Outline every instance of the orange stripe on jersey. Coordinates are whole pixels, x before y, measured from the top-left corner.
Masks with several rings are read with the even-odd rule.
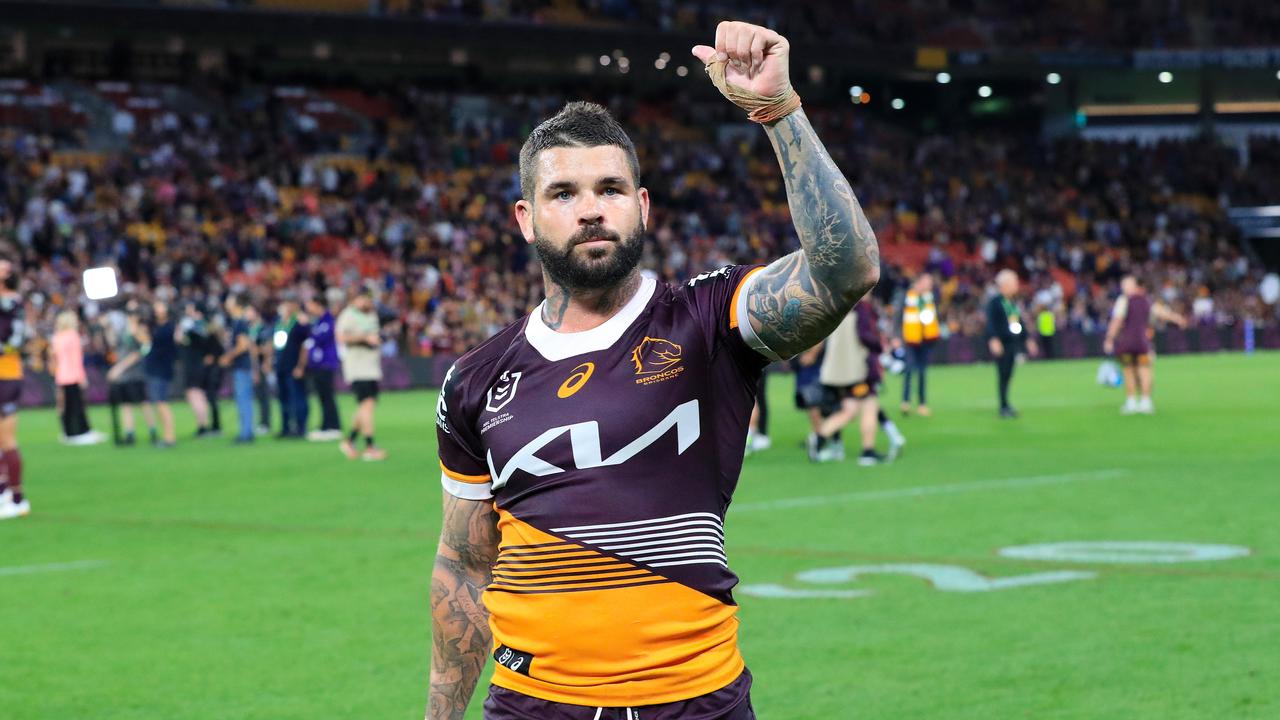
[[[502,543],[492,582],[483,596],[489,613],[495,649],[501,644],[532,655],[529,665],[517,673],[498,663],[492,680],[497,686],[549,701],[597,707],[636,706],[678,701],[713,692],[729,684],[743,672],[744,664],[738,651],[736,608],[638,565],[556,538],[498,509]]]
[[[455,472],[446,467],[441,460],[440,466],[444,474],[450,478],[459,482],[473,484],[479,484],[489,482],[491,477],[489,474],[473,475],[467,475]]]
[[[23,374],[20,355],[7,352],[0,356],[0,380],[18,380],[23,378]]]
[[[761,267],[748,272],[739,283],[732,296],[729,307],[729,325],[730,329],[737,329],[739,322],[737,315],[737,307],[739,295],[749,279],[759,272],[766,268]]]

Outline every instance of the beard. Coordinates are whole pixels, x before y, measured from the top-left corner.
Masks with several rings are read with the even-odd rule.
[[[563,251],[535,229],[534,249],[545,271],[552,282],[571,291],[604,289],[618,284],[630,274],[639,263],[643,253],[644,227],[639,224],[625,240],[614,232],[598,227],[586,227],[573,234]],[[603,247],[577,251],[577,244],[596,239],[613,241],[612,249]]]

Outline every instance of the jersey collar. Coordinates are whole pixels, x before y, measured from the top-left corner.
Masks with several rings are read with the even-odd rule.
[[[541,317],[545,300],[533,310],[525,327],[526,340],[548,361],[558,361],[586,353],[607,349],[616,342],[647,306],[656,289],[656,280],[651,277],[643,277],[639,288],[622,309],[599,326],[588,330],[570,333],[558,332],[547,326]]]

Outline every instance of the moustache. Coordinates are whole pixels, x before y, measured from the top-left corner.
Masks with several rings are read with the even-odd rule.
[[[570,240],[570,245],[575,246],[587,242],[599,240],[607,240],[613,242],[620,242],[621,238],[617,233],[598,227],[589,227],[581,230],[573,235]]]

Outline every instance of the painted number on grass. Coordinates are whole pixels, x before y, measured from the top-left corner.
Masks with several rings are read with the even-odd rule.
[[[967,568],[951,565],[921,564],[885,564],[813,569],[798,573],[795,579],[803,583],[833,585],[853,583],[865,575],[880,574],[904,575],[925,580],[938,590],[945,592],[986,592],[1030,586],[1085,580],[1095,578],[1097,573],[1085,571],[1061,571],[1037,573],[1001,578],[989,578]],[[871,590],[838,590],[796,589],[774,584],[744,585],[738,591],[751,596],[777,598],[826,598],[849,599],[871,595]]]
[[[1061,562],[1098,563],[1162,564],[1224,560],[1247,556],[1251,551],[1244,546],[1145,541],[1141,542],[1100,541],[1036,544],[1002,548],[997,552],[1003,557]],[[1031,586],[1062,583],[1097,578],[1097,573],[1089,571],[1054,571],[999,578],[990,578],[961,566],[928,564],[884,564],[812,569],[797,573],[795,580],[812,585],[837,585],[854,583],[864,576],[874,574],[904,575],[925,580],[940,592],[986,592]],[[874,594],[870,589],[836,589],[794,588],[776,584],[756,584],[739,587],[739,592],[748,596],[793,599],[851,599]]]
[[[1247,556],[1250,552],[1249,548],[1231,545],[1141,541],[1137,542],[1113,541],[1093,542],[1065,542],[1027,545],[1002,548],[998,552],[1001,556],[1021,559],[1086,563],[1143,564],[1163,564],[1225,560]]]

